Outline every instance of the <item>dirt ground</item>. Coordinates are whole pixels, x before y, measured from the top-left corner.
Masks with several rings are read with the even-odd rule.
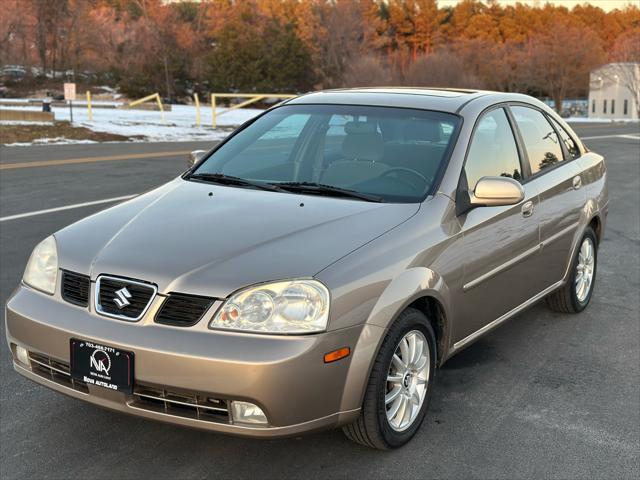
[[[72,140],[90,140],[99,142],[110,141],[124,141],[139,138],[101,132],[96,132],[83,127],[74,127],[69,122],[63,121],[59,121],[50,125],[6,124],[0,125],[0,143],[6,144],[32,142],[39,139],[58,139],[62,138]]]

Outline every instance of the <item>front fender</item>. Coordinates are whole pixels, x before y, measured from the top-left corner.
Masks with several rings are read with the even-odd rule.
[[[367,384],[376,356],[390,326],[404,309],[420,298],[431,297],[439,303],[443,310],[444,318],[449,318],[448,313],[450,307],[446,299],[449,298],[447,285],[442,277],[431,269],[423,267],[414,267],[406,270],[401,273],[390,282],[380,296],[372,309],[354,349],[352,358],[343,393],[341,410],[359,408],[362,404]],[[445,322],[441,345],[449,345],[449,329]],[[441,358],[447,353],[439,352]]]
[[[445,317],[448,317],[449,305],[446,299],[450,298],[448,286],[440,275],[431,269],[424,267],[413,267],[402,272],[389,283],[374,306],[366,323],[378,326],[387,329],[401,311],[416,300],[423,297],[432,297],[438,301],[444,309]]]

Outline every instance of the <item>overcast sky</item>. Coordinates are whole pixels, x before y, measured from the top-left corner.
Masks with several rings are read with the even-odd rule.
[[[577,4],[588,3],[599,7],[606,11],[612,10],[616,8],[622,8],[629,4],[640,4],[640,0],[636,0],[632,1],[628,0],[591,0],[587,1],[583,0],[550,0],[549,3],[565,6],[570,9]],[[543,0],[497,0],[503,5],[519,3],[523,3],[542,6],[547,1]],[[456,5],[460,0],[438,0],[439,7]]]

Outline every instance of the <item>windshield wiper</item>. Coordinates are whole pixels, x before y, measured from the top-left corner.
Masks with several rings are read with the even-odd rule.
[[[280,182],[271,185],[276,185],[282,189],[294,192],[308,193],[352,198],[379,203],[384,202],[383,198],[379,196],[333,186],[329,185],[312,182]]]
[[[252,187],[269,191],[286,192],[283,189],[273,184],[253,181],[238,177],[217,173],[195,173],[190,175],[186,178],[214,183],[222,185],[234,185],[244,187]]]

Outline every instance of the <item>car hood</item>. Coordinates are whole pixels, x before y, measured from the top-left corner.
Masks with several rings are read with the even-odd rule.
[[[179,178],[157,189],[82,220],[56,233],[61,268],[87,274],[93,279],[103,273],[156,283],[162,293],[179,292],[223,298],[238,289],[251,284],[281,279],[312,276],[330,264],[410,218],[419,208],[419,204],[386,204],[325,197],[271,192],[198,183]]]

